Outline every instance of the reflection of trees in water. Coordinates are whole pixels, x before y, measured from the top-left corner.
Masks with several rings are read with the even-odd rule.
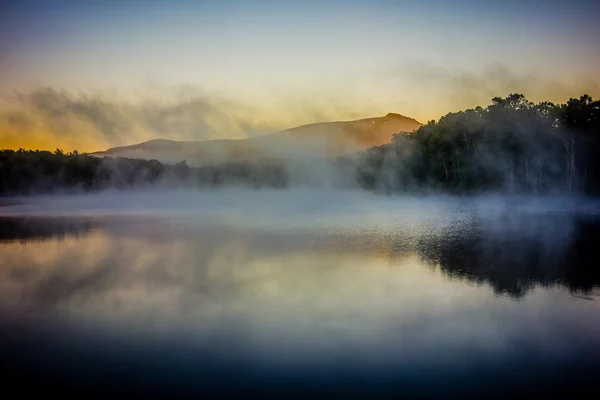
[[[223,291],[242,275],[238,265],[276,255],[283,257],[296,257],[304,252],[319,252],[362,255],[369,254],[390,257],[411,253],[415,247],[425,261],[439,266],[446,275],[481,283],[488,283],[496,292],[521,297],[536,285],[563,285],[574,291],[588,293],[600,284],[600,270],[596,265],[600,250],[600,220],[559,214],[527,215],[513,212],[495,216],[458,218],[441,229],[437,223],[417,229],[421,234],[409,229],[392,235],[365,231],[330,233],[300,232],[284,234],[280,232],[237,232],[224,229],[210,229],[208,236],[203,229],[168,230],[168,224],[139,224],[120,218],[109,223],[101,218],[62,218],[58,217],[0,218],[0,241],[41,240],[75,238],[100,228],[113,238],[115,249],[106,249],[106,259],[99,260],[93,268],[108,265],[129,265],[142,256],[153,258],[145,271],[162,283],[172,282],[174,286],[196,282],[200,291]],[[128,237],[140,239],[143,246],[130,254],[117,245]],[[76,266],[81,274],[80,262],[65,260],[63,255],[60,263]],[[181,268],[189,265],[189,271],[182,274]],[[240,291],[239,285],[232,285],[231,290]],[[163,266],[178,264],[175,269]],[[219,273],[214,277],[214,269],[218,267]],[[256,280],[264,276],[257,272]]]
[[[98,226],[98,222],[89,218],[83,218],[39,217],[29,217],[25,218],[21,217],[0,217],[0,241],[29,240],[38,240],[61,239],[69,237],[77,237],[82,234],[85,234]]]
[[[426,261],[438,265],[445,274],[452,277],[463,278],[480,283],[488,283],[496,293],[505,293],[514,297],[521,297],[537,285],[546,286],[558,284],[568,287],[572,291],[580,291],[588,293],[596,286],[600,285],[600,269],[596,266],[600,250],[600,220],[587,217],[569,216],[561,214],[540,216],[522,215],[507,213],[497,218],[482,218],[474,217],[459,221],[443,230],[441,235],[422,237],[418,244],[419,252]]]

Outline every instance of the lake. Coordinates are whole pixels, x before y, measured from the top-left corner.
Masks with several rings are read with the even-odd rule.
[[[40,389],[75,394],[207,394],[246,397],[290,394],[359,396],[396,395],[447,398],[595,394],[600,371],[600,268],[596,265],[600,251],[600,213],[595,201],[578,199],[393,197],[343,192],[225,190],[212,193],[195,192],[108,194],[5,200],[0,207],[0,344],[6,383],[23,392]]]

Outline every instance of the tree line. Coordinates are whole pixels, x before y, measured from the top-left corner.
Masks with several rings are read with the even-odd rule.
[[[466,193],[490,191],[529,193],[566,193],[581,192],[592,194],[600,194],[600,108],[600,102],[587,95],[571,99],[565,104],[556,105],[549,102],[532,103],[521,94],[511,94],[505,98],[495,97],[489,106],[448,114],[436,122],[432,120],[414,132],[394,135],[390,144],[368,149],[357,165],[357,181],[364,188],[388,191],[400,191],[430,189]]]
[[[509,193],[574,193],[600,195],[600,102],[586,95],[558,105],[548,102],[533,103],[520,94],[511,94],[505,98],[495,97],[490,105],[448,114],[436,122],[432,120],[414,132],[395,134],[389,144],[372,148],[357,154],[332,159],[332,170],[342,184],[387,193],[425,191],[438,191],[458,193],[496,192]],[[0,194],[7,195],[101,190],[109,188],[126,189],[154,186],[216,187],[226,185],[284,188],[290,186],[290,166],[283,162],[234,162],[194,168],[183,162],[170,166],[155,160],[116,158],[99,158],[75,152],[22,150],[0,150]]]
[[[213,187],[227,185],[241,185],[254,188],[269,187],[279,188],[287,185],[287,173],[282,165],[270,163],[253,164],[249,163],[231,163],[195,168],[189,167],[185,161],[173,165],[165,164],[155,160],[120,158],[100,158],[76,152],[65,153],[58,149],[54,152],[38,150],[0,150],[0,195],[18,195],[83,192],[110,189],[135,189],[151,187],[169,188],[178,187]]]

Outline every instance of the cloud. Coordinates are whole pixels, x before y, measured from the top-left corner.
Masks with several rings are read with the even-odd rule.
[[[42,87],[10,96],[0,110],[0,147],[17,147],[93,151],[160,138],[179,140],[240,139],[274,132],[299,125],[316,122],[365,118],[395,112],[423,121],[439,117],[447,113],[489,104],[492,98],[516,92],[525,94],[530,100],[560,103],[584,93],[600,98],[600,83],[595,76],[581,76],[550,78],[533,71],[523,72],[502,63],[492,64],[482,69],[460,69],[416,61],[409,61],[391,68],[343,74],[338,78],[323,81],[292,92],[290,88],[268,89],[253,98],[225,92],[209,92],[196,85],[165,86],[158,84],[142,85],[129,99],[116,92],[95,93],[69,92],[51,87]]]
[[[565,102],[571,97],[578,97],[586,92],[594,97],[600,97],[600,82],[596,77],[584,76],[571,76],[549,77],[534,71],[520,71],[503,63],[494,63],[480,69],[474,70],[459,68],[453,68],[421,61],[410,61],[398,66],[388,69],[382,74],[398,92],[413,93],[414,104],[411,108],[412,116],[425,119],[422,115],[435,115],[439,117],[447,113],[474,107],[478,105],[485,106],[496,96],[505,96],[511,93],[522,93],[534,101],[551,101],[556,103]]]
[[[129,144],[133,142],[155,138],[163,138],[193,140],[206,140],[220,138],[243,138],[266,132],[276,128],[256,118],[256,112],[251,107],[228,100],[203,95],[195,93],[193,97],[181,95],[172,100],[161,100],[153,99],[135,103],[118,98],[112,98],[99,94],[75,94],[45,86],[25,93],[18,93],[10,99],[11,107],[0,113],[0,137],[3,143],[10,145],[17,142],[25,144],[29,142],[54,143],[72,148],[91,145],[102,146]]]
[[[0,137],[3,147],[61,148],[91,151],[158,138],[185,140],[240,139],[273,132],[303,124],[321,121],[358,118],[363,116],[358,105],[334,95],[326,95],[315,93],[293,96],[277,93],[270,97],[270,102],[263,99],[234,99],[206,92],[189,84],[176,88],[162,88],[137,95],[142,100],[132,101],[114,93],[108,94],[96,93],[92,94],[68,92],[50,87],[42,87],[26,92],[19,92],[7,99],[9,106],[0,112]]]

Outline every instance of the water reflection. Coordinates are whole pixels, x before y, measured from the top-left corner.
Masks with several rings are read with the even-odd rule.
[[[90,385],[100,377],[115,385],[132,384],[122,376],[135,376],[144,388],[196,388],[200,384],[242,389],[278,385],[311,388],[336,387],[413,389],[427,392],[435,397],[450,387],[461,392],[481,395],[479,383],[523,390],[530,376],[549,385],[560,375],[564,384],[576,382],[585,389],[590,372],[598,371],[600,316],[597,303],[572,296],[572,291],[582,292],[586,299],[596,299],[600,277],[594,264],[599,223],[572,215],[527,216],[514,214],[491,218],[467,212],[436,221],[426,220],[377,229],[321,229],[233,228],[218,224],[198,223],[186,218],[75,218],[0,220],[0,303],[2,344],[11,349],[12,365],[27,366],[27,374],[48,374],[48,364],[56,373],[53,382],[75,375]],[[115,375],[110,368],[118,368],[124,375]],[[439,384],[436,390],[429,383],[433,378]],[[45,359],[41,366],[30,360]],[[169,369],[178,371],[175,379]]]
[[[568,215],[556,213],[542,215],[510,214],[495,218],[485,218],[474,216],[455,221],[452,225],[446,227],[434,237],[421,237],[418,247],[420,254],[429,262],[440,266],[441,270],[452,277],[457,277],[481,283],[488,283],[498,294],[507,294],[516,298],[522,297],[536,286],[562,285],[568,287],[571,291],[592,292],[600,283],[600,269],[596,267],[600,258],[600,218],[588,215]]]
[[[4,256],[2,270],[17,279],[27,276],[33,265],[45,268],[53,264],[64,265],[58,269],[68,276],[92,269],[92,276],[81,280],[93,282],[100,280],[103,268],[154,264],[151,269],[161,283],[171,282],[173,273],[182,274],[182,266],[196,274],[203,270],[202,280],[207,282],[206,275],[217,267],[223,280],[232,282],[233,276],[251,272],[240,267],[252,262],[265,265],[277,258],[284,263],[318,254],[318,259],[328,255],[327,266],[343,264],[344,257],[354,260],[353,264],[396,263],[402,259],[412,258],[413,262],[438,267],[446,276],[490,285],[496,293],[519,298],[537,286],[561,285],[589,296],[600,283],[600,270],[595,267],[600,254],[600,218],[588,215],[549,213],[543,215],[511,214],[485,218],[471,213],[447,220],[396,229],[366,230],[337,229],[333,230],[241,230],[212,225],[201,227],[178,220],[168,222],[157,218],[61,217],[10,218],[0,216],[0,245]],[[45,297],[58,282],[51,282],[41,286],[37,296]],[[316,263],[303,260],[295,268],[311,268]],[[60,254],[55,254],[57,246],[61,248]],[[177,266],[168,271],[164,266]],[[66,293],[58,288],[56,293]]]

